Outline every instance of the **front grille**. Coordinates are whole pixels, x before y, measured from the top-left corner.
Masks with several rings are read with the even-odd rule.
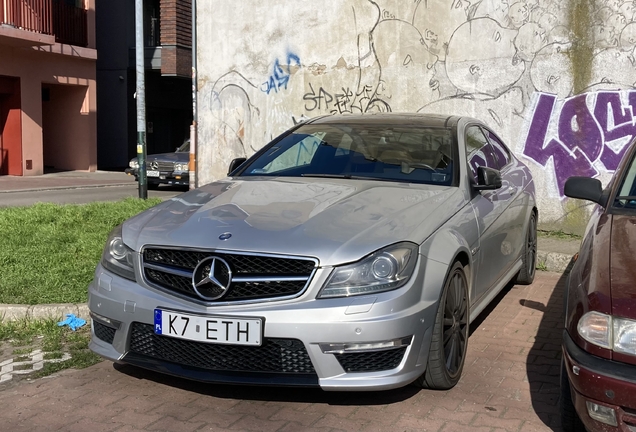
[[[315,371],[304,345],[301,341],[294,339],[265,339],[262,346],[223,345],[189,341],[154,334],[152,325],[135,322],[131,325],[130,351],[165,361],[182,365],[217,371],[252,372],[269,372],[297,374],[314,374]]]
[[[403,357],[407,347],[406,346],[399,348],[390,350],[369,352],[353,353],[335,354],[335,357],[346,372],[369,372],[389,370],[398,367]]]
[[[232,282],[224,294],[215,300],[207,300],[221,294],[223,291],[203,293],[207,301],[249,301],[285,297],[292,297],[300,294],[308,284],[317,264],[315,260],[306,258],[286,258],[274,256],[248,255],[220,252],[209,252],[152,248],[146,248],[143,252],[144,275],[149,282],[162,288],[196,299],[201,299],[192,285],[192,274],[200,261],[212,256],[221,258],[229,265],[232,272]]]
[[[116,330],[112,328],[93,320],[93,326],[94,332],[96,337],[105,342],[112,344],[113,342]]]
[[[155,169],[161,171],[173,171],[174,169],[174,163],[172,162],[152,161],[148,163],[148,169]],[[157,168],[154,168],[154,167],[155,162],[157,166]]]

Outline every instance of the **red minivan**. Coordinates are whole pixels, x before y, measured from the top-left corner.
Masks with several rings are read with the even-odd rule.
[[[570,177],[566,183],[564,192],[567,196],[591,201],[595,203],[581,246],[579,255],[568,277],[564,295],[565,329],[563,335],[563,359],[561,369],[561,415],[564,431],[636,431],[636,158],[636,141],[626,153],[607,188],[603,189],[599,180],[585,177]]]

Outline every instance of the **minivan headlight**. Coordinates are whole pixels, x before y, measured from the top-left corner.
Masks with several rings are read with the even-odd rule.
[[[318,298],[323,298],[345,297],[358,295],[371,294],[397,289],[407,283],[414,270],[418,254],[418,245],[407,242],[403,242],[389,246],[374,253],[353,264],[337,267],[335,269],[318,295]]]
[[[122,236],[122,226],[120,225],[113,229],[110,233],[102,255],[101,263],[104,268],[120,276],[135,281],[135,274],[133,264],[133,250],[124,244]]]
[[[627,354],[636,355],[636,321],[617,318],[613,318],[613,349],[615,352],[619,352]]]
[[[606,349],[611,349],[615,352],[623,353],[631,355],[636,355],[636,321],[627,319],[614,317],[609,315],[593,311],[583,315],[579,321],[577,328],[579,335],[588,342]]]

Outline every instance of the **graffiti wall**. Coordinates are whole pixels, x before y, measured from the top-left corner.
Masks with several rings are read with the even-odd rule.
[[[264,2],[237,0],[233,2],[198,2],[198,42],[199,158],[200,184],[224,177],[231,158],[250,155],[302,118],[343,113],[414,112],[467,115],[479,118],[496,130],[533,172],[539,197],[540,222],[545,226],[580,232],[584,226],[588,207],[563,196],[563,184],[570,175],[591,175],[607,182],[636,130],[636,69],[634,51],[636,44],[636,3],[619,0],[330,0],[318,2],[298,2],[294,0],[271,0]]]

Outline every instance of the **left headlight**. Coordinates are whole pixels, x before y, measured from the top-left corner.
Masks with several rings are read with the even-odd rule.
[[[137,158],[133,159],[129,162],[129,167],[133,169],[137,169],[139,168],[139,164]]]
[[[397,289],[407,283],[414,270],[418,254],[418,245],[403,241],[380,250],[364,258],[356,263],[335,268],[332,274],[318,295],[318,298],[326,298],[343,297],[368,294],[373,294]]]
[[[581,317],[577,326],[577,329],[582,338],[595,345],[618,352],[636,356],[636,321],[632,320],[614,317],[609,315],[593,311],[590,311]]]
[[[104,268],[122,277],[135,281],[135,274],[133,266],[133,250],[124,244],[122,237],[122,226],[120,225],[113,229],[110,233],[102,255],[101,263]]]
[[[174,166],[174,170],[184,172],[189,171],[189,164],[187,163],[175,163]]]

